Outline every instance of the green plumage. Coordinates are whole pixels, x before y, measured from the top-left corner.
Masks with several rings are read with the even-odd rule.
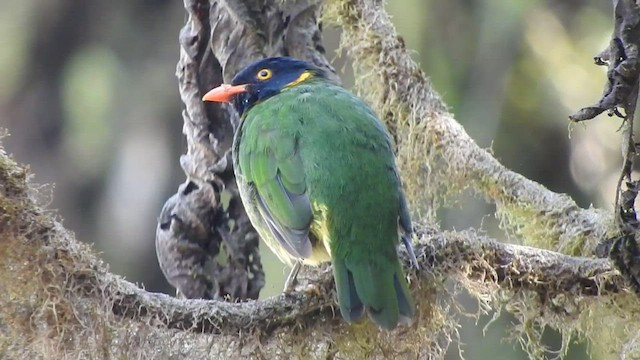
[[[414,314],[414,307],[396,251],[400,229],[410,232],[410,220],[395,163],[391,141],[387,132],[374,113],[365,103],[344,89],[321,78],[311,78],[293,86],[284,88],[277,94],[257,103],[244,113],[234,141],[234,163],[241,196],[253,225],[267,244],[282,260],[291,264],[296,261],[314,265],[328,260],[332,261],[341,313],[346,320],[353,321],[361,317],[366,310],[377,324],[386,329],[392,329],[399,323],[407,322]]]

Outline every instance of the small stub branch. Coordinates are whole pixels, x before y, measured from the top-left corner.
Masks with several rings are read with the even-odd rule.
[[[596,65],[608,66],[607,81],[602,96],[596,104],[581,109],[568,117],[572,122],[579,122],[592,119],[606,110],[610,116],[616,115],[625,118],[617,109],[625,108],[628,101],[633,95],[637,82],[640,69],[638,65],[638,51],[640,44],[640,8],[634,0],[614,0],[614,15],[615,23],[613,36],[608,47],[594,58]]]

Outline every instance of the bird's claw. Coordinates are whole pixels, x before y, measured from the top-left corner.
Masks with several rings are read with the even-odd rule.
[[[285,293],[289,293],[294,292],[297,285],[298,284],[297,277],[301,267],[301,263],[300,262],[296,262],[290,272],[285,282],[284,288],[283,291]]]

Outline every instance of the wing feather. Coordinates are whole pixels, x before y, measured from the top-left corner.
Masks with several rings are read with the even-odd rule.
[[[307,258],[311,256],[312,250],[312,245],[309,239],[309,230],[313,217],[302,160],[299,154],[296,138],[270,129],[259,139],[258,146],[253,147],[240,162],[243,174],[252,185],[257,202],[259,212],[274,238],[293,256],[299,258]]]

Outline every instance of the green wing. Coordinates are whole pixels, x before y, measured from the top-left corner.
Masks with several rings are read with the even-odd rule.
[[[247,144],[244,148],[241,144],[239,158],[241,171],[253,188],[258,210],[275,239],[293,256],[299,258],[309,258],[312,252],[312,246],[308,236],[312,217],[312,211],[308,194],[303,165],[298,149],[298,142],[296,136],[289,134],[285,134],[277,130],[262,130],[254,143]]]

